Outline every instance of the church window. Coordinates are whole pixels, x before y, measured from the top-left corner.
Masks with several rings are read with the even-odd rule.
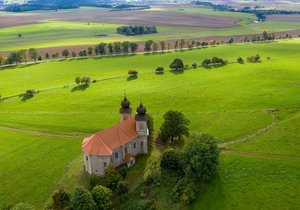
[[[136,149],[136,143],[133,144],[134,149]]]
[[[125,153],[128,153],[128,150],[126,146],[125,149]]]
[[[118,159],[118,153],[119,152],[115,153],[115,159]]]
[[[140,127],[140,130],[144,130],[145,128],[144,129],[144,124],[142,122],[139,127]]]
[[[104,162],[104,167],[106,167],[107,166],[107,162]]]
[[[87,155],[86,157],[86,161],[90,160],[89,159]]]

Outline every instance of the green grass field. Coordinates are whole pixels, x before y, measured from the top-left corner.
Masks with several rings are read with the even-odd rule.
[[[0,51],[10,50],[25,49],[33,47],[39,48],[74,45],[81,45],[85,44],[92,45],[102,42],[110,42],[123,40],[134,41],[145,41],[151,39],[156,41],[161,40],[170,40],[182,38],[200,38],[217,35],[222,36],[244,35],[251,34],[259,34],[264,31],[273,32],[292,30],[296,29],[300,29],[300,24],[299,20],[288,20],[276,21],[268,20],[262,23],[255,23],[256,18],[254,15],[242,13],[219,12],[208,9],[198,8],[189,8],[184,10],[172,9],[160,9],[160,13],[166,13],[173,12],[193,14],[201,14],[226,17],[227,18],[235,18],[239,19],[237,27],[219,28],[203,28],[199,27],[175,26],[158,25],[158,29],[159,33],[148,35],[128,37],[116,34],[116,28],[120,25],[116,24],[110,24],[79,22],[70,22],[67,20],[44,20],[39,23],[28,25],[0,28]],[[66,11],[64,10],[57,12],[62,14],[72,12],[80,17],[80,14],[97,11],[101,12],[104,9],[80,8],[82,9]],[[24,16],[36,13],[23,13],[22,16]],[[22,34],[22,38],[17,37],[18,34]],[[48,14],[54,14],[52,11]],[[151,12],[151,10],[143,12]],[[98,36],[100,35],[107,35],[105,36]],[[5,16],[7,13],[3,13]]]
[[[239,144],[233,145],[227,149],[243,152],[252,152],[252,155],[222,154],[217,178],[207,186],[192,205],[187,207],[193,209],[297,209],[300,203],[297,193],[299,194],[299,173],[300,161],[291,157],[299,157],[300,146],[299,141],[299,111],[300,73],[299,68],[300,40],[292,40],[269,43],[251,44],[238,44],[202,49],[151,55],[137,55],[44,62],[40,64],[1,69],[0,77],[4,78],[0,84],[0,94],[4,97],[18,95],[29,89],[42,91],[31,99],[25,100],[17,96],[7,99],[0,103],[0,163],[0,208],[21,201],[30,203],[41,209],[48,200],[57,183],[63,183],[72,191],[77,184],[82,182],[81,138],[67,139],[18,133],[24,130],[55,133],[89,135],[97,131],[119,122],[118,110],[125,90],[134,110],[141,99],[154,119],[155,129],[162,123],[162,114],[171,109],[182,111],[191,122],[189,128],[192,133],[210,133],[220,142],[227,142],[255,132],[273,123],[273,127],[262,134]],[[157,66],[164,66],[168,71],[168,66],[174,58],[182,58],[185,64],[200,63],[204,59],[213,56],[221,56],[230,62],[227,66],[210,69],[198,68],[175,73],[167,71],[162,75],[157,75],[153,72]],[[143,170],[146,163],[159,157],[159,151],[154,149],[149,157],[138,159],[138,166],[129,170],[130,180]],[[85,90],[73,91],[75,76],[88,76],[98,81]],[[234,61],[239,56],[245,57],[258,54],[262,57],[261,63],[251,63],[239,64]],[[137,69],[139,74],[136,80],[128,80],[127,73],[128,69]],[[161,210],[171,207],[167,200],[162,199],[158,201]],[[8,131],[4,126],[21,129],[19,132]],[[276,118],[267,111],[277,109]]]

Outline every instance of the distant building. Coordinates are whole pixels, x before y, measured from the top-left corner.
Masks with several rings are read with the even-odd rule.
[[[135,156],[139,154],[147,154],[148,150],[147,143],[147,138],[149,134],[147,123],[146,109],[141,102],[133,119],[131,116],[132,110],[130,107],[130,103],[125,96],[121,103],[120,116],[121,122],[118,124],[98,132],[91,136],[83,139],[82,148],[84,155],[85,170],[90,174],[96,174],[100,176],[104,176],[104,170],[110,163],[115,167],[125,164],[129,167],[135,164]]]

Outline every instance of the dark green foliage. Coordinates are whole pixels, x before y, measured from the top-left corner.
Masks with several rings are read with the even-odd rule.
[[[49,53],[47,52],[45,55],[46,59],[49,59],[50,57]]]
[[[91,78],[87,76],[85,76],[81,78],[81,83],[87,86],[91,81]]]
[[[57,210],[61,210],[70,208],[71,204],[71,198],[70,194],[66,191],[65,191],[63,187],[61,185],[57,191],[56,190],[52,196],[52,209]]]
[[[170,68],[173,69],[178,70],[182,70],[184,67],[183,61],[181,59],[178,58],[174,59],[174,61],[170,64]]]
[[[104,178],[94,174],[89,176],[88,185],[88,189],[91,190],[96,186],[99,185],[103,185],[105,182]]]
[[[96,208],[96,203],[95,203],[91,194],[87,189],[83,188],[76,188],[76,189],[72,197],[72,209],[77,210],[95,210]]]
[[[73,51],[71,54],[71,55],[73,58],[76,57],[76,52]]]
[[[195,70],[197,68],[197,64],[195,63],[193,63],[192,66]]]
[[[123,166],[122,167],[118,169],[118,171],[122,178],[125,179],[127,175],[128,169],[125,165]]]
[[[238,63],[243,64],[244,62],[243,58],[239,57],[238,56],[237,61]]]
[[[185,171],[189,171],[194,174],[197,178],[197,180],[203,181],[207,181],[211,179],[215,175],[216,169],[217,163],[218,165],[219,150],[216,142],[212,136],[205,134],[200,136],[196,135],[192,135],[189,139],[188,143],[184,146],[184,159],[185,157],[184,163]]]
[[[80,57],[84,57],[87,56],[87,51],[85,50],[81,51],[80,50],[79,55]]]
[[[211,63],[211,59],[205,59],[202,63],[203,68],[204,67],[208,67]]]
[[[94,50],[93,47],[88,47],[88,48],[87,52],[89,56],[92,56]]]
[[[118,195],[126,194],[127,193],[129,189],[128,188],[128,181],[124,180],[125,181],[120,181],[118,182],[116,187],[116,191]]]
[[[160,128],[160,132],[159,137],[164,141],[166,141],[171,140],[173,143],[175,137],[176,138],[178,137],[179,140],[181,140],[183,135],[185,136],[189,136],[189,131],[187,127],[189,123],[189,120],[187,120],[182,112],[174,111],[173,110],[166,112],[163,117],[164,121]]]
[[[250,62],[254,62],[252,63],[259,62],[260,62],[260,56],[257,54],[258,55],[254,56],[247,57],[247,61]]]
[[[96,186],[95,186],[91,192],[92,194],[93,199],[96,204],[97,208],[97,210],[106,210],[111,209],[112,201],[112,197],[113,193],[112,193],[111,189],[105,187],[100,185]]]
[[[38,60],[38,61],[42,61],[43,60],[41,55],[39,55]]]
[[[187,204],[196,199],[197,195],[199,191],[199,184],[195,179],[194,177],[186,177],[179,180],[172,190],[174,194],[174,200],[179,200]]]
[[[106,53],[106,44],[102,42],[98,45],[98,51],[100,55],[105,55]]]
[[[163,153],[161,158],[160,165],[161,169],[164,170],[181,170],[177,156],[175,150],[171,149],[172,150],[168,150]]]
[[[138,71],[134,70],[129,70],[128,73],[129,75],[134,76],[138,74]]]
[[[122,181],[122,177],[121,176],[118,172],[119,171],[116,171],[114,167],[110,164],[109,166],[105,168],[105,178],[106,184],[110,189],[115,190],[119,181]]]
[[[124,54],[128,54],[129,53],[130,43],[131,42],[125,41],[121,43],[121,47]]]
[[[151,40],[149,40],[145,42],[144,49],[145,52],[148,53],[150,52],[152,47],[153,41]]]
[[[130,46],[131,53],[135,53],[137,50],[139,46],[137,43],[133,42],[132,43],[131,41]]]
[[[35,48],[30,48],[28,51],[29,54],[32,60],[36,62],[36,61],[39,57],[40,55],[39,51]]]
[[[16,63],[17,64],[24,61],[24,58],[21,52],[22,51],[19,51],[15,52],[11,52],[8,57],[7,59],[7,63],[10,64]]]
[[[113,45],[115,53],[116,54],[121,54],[122,49],[121,46],[121,42],[114,42]]]
[[[223,65],[227,64],[227,61],[219,57],[213,57],[211,61],[213,62],[210,62],[214,65]]]
[[[160,66],[156,68],[156,72],[163,72],[164,70],[165,69],[161,66]]]
[[[140,35],[145,34],[150,34],[157,33],[157,28],[155,26],[139,25],[131,25],[127,26],[121,26],[117,28],[117,32],[118,34],[122,34],[128,36]]]
[[[68,49],[64,49],[62,52],[62,56],[66,57],[67,58],[70,54]]]

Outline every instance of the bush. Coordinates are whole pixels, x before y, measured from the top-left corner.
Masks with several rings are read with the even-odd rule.
[[[260,62],[260,57],[258,54],[255,56],[251,56],[247,58],[248,63],[249,62],[254,62],[252,63],[259,62]]]
[[[105,184],[104,178],[99,176],[95,174],[91,175],[90,174],[88,181],[88,189],[91,190],[98,185],[101,185]]]
[[[161,66],[160,66],[156,68],[156,72],[163,72],[164,70],[165,69]]]
[[[160,165],[161,169],[166,170],[180,170],[179,162],[178,161],[175,150],[171,149],[172,150],[168,150],[163,153],[161,158]]]
[[[120,181],[117,183],[116,190],[117,194],[120,195],[127,193],[129,189],[128,188],[128,181],[124,180],[126,181]]]
[[[239,57],[238,56],[237,61],[238,63],[243,64],[244,62],[243,58]]]
[[[96,203],[95,203],[91,194],[89,191],[83,188],[76,188],[76,189],[72,197],[72,209],[77,210],[95,210],[96,206]]]
[[[192,66],[195,70],[197,68],[197,64],[195,63],[193,63]]]
[[[105,178],[106,184],[110,189],[115,190],[119,181],[122,181],[122,177],[121,176],[118,172],[119,171],[116,171],[114,167],[111,164],[107,167],[106,167],[104,171],[105,171]]]
[[[66,191],[65,191],[63,187],[61,185],[57,191],[56,190],[52,196],[52,209],[57,210],[67,209],[67,208],[71,206],[71,198],[70,194]]]
[[[112,196],[113,194],[111,190],[110,189],[100,185],[95,187],[94,187],[91,193],[92,193],[93,200],[95,201],[97,208],[97,209],[102,210],[106,210],[111,209],[112,201]]]
[[[138,71],[134,70],[129,70],[128,73],[130,76],[137,76],[138,75]]]
[[[174,59],[174,60],[170,65],[171,70],[172,69],[179,70],[183,70],[184,66],[184,64],[182,60],[178,58]]]

